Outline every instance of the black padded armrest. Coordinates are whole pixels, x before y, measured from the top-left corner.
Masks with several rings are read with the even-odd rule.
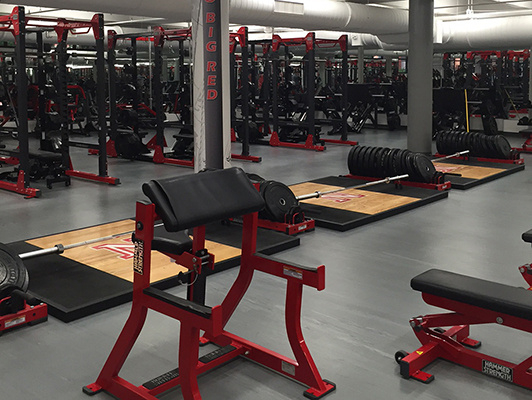
[[[525,232],[522,234],[522,238],[525,242],[532,243],[532,230],[528,230],[530,231]]]
[[[436,269],[431,269],[415,277],[411,281],[411,286],[414,290],[467,304],[529,320],[532,320],[532,291],[495,282],[488,281],[464,275]]]
[[[239,216],[259,211],[264,207],[264,200],[243,171],[237,167],[228,169],[211,171],[153,181],[144,184],[142,188],[144,193],[155,205],[157,213],[161,218],[167,231],[174,232],[191,228],[232,217]]]

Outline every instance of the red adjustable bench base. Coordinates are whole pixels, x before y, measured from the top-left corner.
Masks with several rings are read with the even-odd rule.
[[[403,378],[412,378],[428,384],[433,380],[433,376],[421,370],[439,358],[461,365],[499,379],[532,389],[532,355],[525,355],[524,360],[519,363],[514,363],[485,354],[475,350],[481,346],[481,342],[470,338],[470,325],[489,324],[493,323],[532,333],[532,291],[523,288],[510,286],[444,271],[434,269],[426,272],[412,279],[411,283],[412,289],[422,291],[422,296],[427,304],[440,307],[452,311],[448,313],[427,315],[412,318],[409,323],[422,346],[415,351],[410,353],[399,351],[394,356],[400,367],[400,373]],[[529,268],[520,267],[520,271],[528,282]]]

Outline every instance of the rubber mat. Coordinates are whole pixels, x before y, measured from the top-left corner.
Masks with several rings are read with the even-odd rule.
[[[49,314],[65,322],[69,322],[102,311],[131,300],[132,296],[133,245],[130,239],[131,233],[108,240],[68,250],[61,255],[53,254],[24,261],[30,275],[29,292],[48,305]],[[110,235],[119,235],[134,229],[134,220],[125,220],[112,223],[30,240],[12,243],[8,245],[18,254],[52,246],[59,243],[65,245]],[[223,225],[218,223],[207,225],[206,237],[216,262],[214,271],[209,271],[209,275],[239,265],[239,249],[243,227],[238,224]],[[185,269],[174,264],[164,255],[154,252],[152,267],[152,286],[163,289],[179,285],[177,274]],[[299,238],[264,229],[259,229],[257,239],[257,252],[270,255],[299,245]],[[161,226],[155,229],[155,236],[171,238],[173,234],[166,232]]]

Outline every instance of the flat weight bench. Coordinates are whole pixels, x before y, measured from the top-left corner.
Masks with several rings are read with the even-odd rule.
[[[420,316],[411,319],[410,324],[423,346],[411,353],[399,351],[395,354],[395,359],[399,363],[401,376],[407,379],[411,377],[427,384],[433,380],[433,376],[421,370],[436,359],[441,358],[479,371],[485,374],[532,389],[532,355],[517,365],[473,350],[480,347],[481,342],[469,338],[469,326],[494,323],[532,333],[532,291],[521,288],[436,269],[431,269],[411,279],[411,287],[421,292],[425,303],[452,311],[451,313]],[[531,267],[529,263],[518,269],[530,285],[532,281]],[[440,327],[451,327],[444,330]]]
[[[325,269],[324,265],[314,268],[286,263],[256,253],[256,241],[259,211],[265,206],[263,199],[242,170],[233,168],[153,181],[143,185],[143,190],[152,202],[136,202],[136,228],[133,240],[135,244],[133,297],[131,313],[97,380],[83,388],[84,393],[93,395],[103,390],[122,400],[154,399],[164,392],[180,384],[184,400],[201,400],[197,379],[198,375],[238,357],[251,360],[309,387],[303,394],[307,398],[318,399],[335,390],[334,384],[321,378],[303,338],[300,319],[303,285],[324,290]],[[224,330],[226,325],[249,287],[255,270],[285,279],[287,283],[285,318],[287,334],[295,360],[286,357]],[[146,319],[148,308],[180,321],[178,367],[139,386],[135,386],[118,375],[141,331]],[[214,257],[205,247],[205,224],[243,215],[241,262],[239,274],[221,304],[212,307],[205,304],[206,270],[214,268]],[[178,297],[150,286],[151,251],[161,251],[189,270],[186,274],[188,281],[186,298]],[[161,218],[168,232],[180,232],[193,228],[192,240],[186,237],[178,242],[161,238],[154,238],[154,222]],[[199,358],[199,345],[210,343],[216,345],[218,349]]]

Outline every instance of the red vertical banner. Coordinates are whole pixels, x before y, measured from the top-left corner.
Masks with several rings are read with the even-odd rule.
[[[204,53],[205,117],[205,130],[207,139],[205,144],[206,156],[206,168],[223,168],[224,163],[223,148],[222,77],[221,46],[221,0],[202,0],[203,10],[202,14],[203,18]]]

